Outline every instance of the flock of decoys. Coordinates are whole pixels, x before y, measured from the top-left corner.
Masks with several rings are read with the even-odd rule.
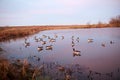
[[[56,42],[56,40],[59,36],[56,34],[54,34],[54,37],[51,37],[46,35],[42,35],[42,37],[39,37],[35,36],[34,38],[35,42],[39,42],[43,45],[42,46],[38,46],[37,49],[39,52],[43,50],[44,50],[43,44],[44,45],[48,43],[46,42],[52,43]],[[77,50],[74,48],[75,44],[75,41],[79,42],[80,40],[80,38],[79,37],[75,38],[75,36],[73,36],[71,37],[72,41],[71,45],[73,49],[73,56],[81,56],[81,51]],[[50,45],[45,46],[46,50],[53,50],[53,45],[52,44]],[[25,38],[25,42],[23,43],[25,43],[25,47],[26,47],[30,46],[30,42],[27,42],[27,38]],[[91,38],[90,38],[86,41],[89,43],[91,43],[95,41]],[[61,37],[61,39],[62,41],[65,37],[63,35],[59,37]],[[101,46],[104,47],[106,46],[105,43],[102,43]],[[115,42],[111,41],[110,40],[110,44],[113,44]],[[47,39],[47,41],[45,40],[43,39]]]
[[[55,37],[51,37],[46,35],[42,35],[42,37],[39,37],[35,36],[34,38],[35,42],[40,42],[41,44],[42,45],[37,47],[38,52],[42,51],[43,49],[44,51],[44,45],[45,45],[45,48],[47,50],[53,50],[53,46],[52,43],[56,42],[58,37],[59,37],[56,33],[54,36]],[[75,47],[76,43],[75,41],[80,42],[80,38],[79,37],[75,38],[75,36],[72,36],[71,39],[72,40],[71,45],[73,50],[72,54],[73,52],[73,57],[76,56],[81,56],[81,51],[76,49]],[[72,73],[75,72],[71,70],[73,69],[69,69],[65,70],[67,69],[63,66],[60,65],[56,68],[61,72],[65,72],[65,80],[71,80]],[[97,72],[93,72],[95,71],[90,70],[88,76],[87,76],[89,80],[95,80],[93,78],[93,74],[100,76],[105,75],[112,78],[113,76],[113,72],[108,73],[104,74]],[[26,47],[30,46],[30,42],[27,41],[27,38],[25,38],[25,43],[24,41],[25,47]],[[94,42],[94,39],[90,38],[86,40],[88,41],[86,42],[90,43]],[[103,47],[106,47],[105,43],[101,43],[102,48]],[[64,36],[60,36],[60,39],[63,40],[65,37]],[[33,57],[36,57],[37,60],[40,61],[40,58],[36,56]],[[111,41],[108,43],[112,44],[115,42]],[[45,44],[49,43],[48,42],[52,44],[50,45],[46,45]],[[118,72],[120,72],[119,70],[118,68]],[[82,74],[82,72],[79,73]],[[47,42],[46,40],[47,38]]]

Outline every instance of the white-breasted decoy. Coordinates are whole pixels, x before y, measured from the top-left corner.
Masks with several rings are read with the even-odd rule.
[[[38,46],[37,50],[40,51],[44,50],[43,49],[43,46]]]
[[[41,44],[44,45],[46,44],[46,41],[41,41]]]
[[[93,42],[93,39],[88,39],[88,43],[89,43]]]
[[[53,48],[53,46],[51,44],[50,46],[46,46],[46,50],[52,50]]]
[[[56,39],[51,38],[49,41],[50,42],[56,42]]]
[[[81,51],[75,50],[75,48],[73,48],[73,56],[81,56],[81,53],[80,55]]]

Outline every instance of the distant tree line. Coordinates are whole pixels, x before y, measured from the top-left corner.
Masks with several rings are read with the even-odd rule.
[[[111,18],[110,22],[109,20],[109,25],[112,27],[120,27],[120,15],[117,16],[113,18]]]

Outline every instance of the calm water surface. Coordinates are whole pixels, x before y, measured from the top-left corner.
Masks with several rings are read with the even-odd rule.
[[[4,50],[0,56],[5,57],[11,60],[16,59],[27,59],[32,63],[37,64],[37,58],[31,58],[34,56],[39,57],[41,62],[55,62],[59,63],[63,65],[74,64],[78,64],[85,67],[95,71],[104,72],[102,73],[107,72],[113,71],[116,69],[120,68],[120,28],[98,28],[96,29],[79,29],[61,30],[53,30],[38,32],[40,33],[27,37],[26,41],[30,43],[30,46],[25,47],[25,38],[20,39],[12,40],[8,42],[1,42],[0,45]],[[77,50],[81,51],[80,56],[73,56],[73,48],[74,48]],[[41,41],[36,42],[35,39],[35,35],[37,39],[42,37],[43,41],[46,41],[46,44],[42,45],[41,42]],[[50,46],[48,45],[52,45],[52,50],[46,50],[46,46]],[[41,51],[39,51],[37,50],[38,46],[43,46],[43,50]],[[53,42],[49,42],[50,39],[47,37],[53,38],[57,41]],[[88,43],[88,39],[93,39],[93,42]],[[74,46],[72,46],[72,41],[74,44]],[[46,37],[42,36],[44,35],[48,36]],[[74,36],[73,38],[71,37]],[[111,43],[109,42],[112,41]]]

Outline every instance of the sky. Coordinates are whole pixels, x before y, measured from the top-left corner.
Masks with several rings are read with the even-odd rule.
[[[74,25],[85,24],[89,23],[92,24],[97,23],[100,21],[104,23],[108,23],[109,20],[113,17],[120,15],[120,0],[0,0],[0,26],[13,26],[20,25],[18,26],[25,25]]]

